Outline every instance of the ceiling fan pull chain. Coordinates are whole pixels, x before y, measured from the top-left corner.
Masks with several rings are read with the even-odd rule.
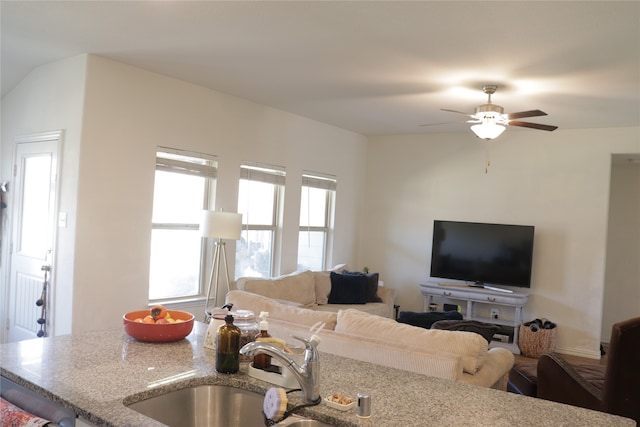
[[[489,145],[489,144],[488,140],[485,144],[485,158],[486,162],[485,169],[485,174],[489,173],[488,172],[488,169],[491,165]]]

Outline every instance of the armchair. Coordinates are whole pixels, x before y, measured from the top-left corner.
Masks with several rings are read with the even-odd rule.
[[[556,353],[545,354],[539,359],[537,367],[537,397],[561,403],[597,410],[630,418],[640,424],[640,317],[613,324],[606,365],[599,366],[570,365]]]

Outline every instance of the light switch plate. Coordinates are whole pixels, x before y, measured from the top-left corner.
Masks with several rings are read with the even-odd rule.
[[[58,227],[61,228],[66,228],[67,226],[67,213],[65,212],[59,212],[58,217]]]

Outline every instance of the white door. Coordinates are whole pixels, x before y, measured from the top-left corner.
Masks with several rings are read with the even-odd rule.
[[[52,279],[49,271],[47,291],[43,293],[45,270],[51,270],[52,254],[55,235],[55,228],[57,165],[57,154],[61,136],[61,131],[17,138],[13,183],[14,192],[10,208],[12,221],[11,252],[8,307],[8,341],[13,342],[47,335],[52,323]]]

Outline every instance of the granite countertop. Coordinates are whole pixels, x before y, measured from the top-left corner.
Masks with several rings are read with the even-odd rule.
[[[30,340],[0,346],[0,373],[5,377],[69,408],[93,424],[100,426],[157,426],[161,424],[128,408],[125,404],[191,385],[206,384],[223,384],[263,393],[273,385],[247,376],[247,363],[242,363],[239,374],[227,375],[215,373],[215,351],[203,347],[206,325],[197,321],[194,330],[186,339],[171,343],[159,344],[141,343],[129,337],[120,329]],[[372,401],[372,416],[367,419],[356,418],[355,409],[341,413],[323,404],[299,410],[299,414],[338,426],[384,427],[437,425],[500,426],[635,426],[631,420],[598,412],[504,392],[426,376],[327,354],[320,353],[321,373],[320,390],[322,397],[338,392],[354,397],[359,392],[370,393]],[[299,393],[291,393],[290,405],[300,404]]]

